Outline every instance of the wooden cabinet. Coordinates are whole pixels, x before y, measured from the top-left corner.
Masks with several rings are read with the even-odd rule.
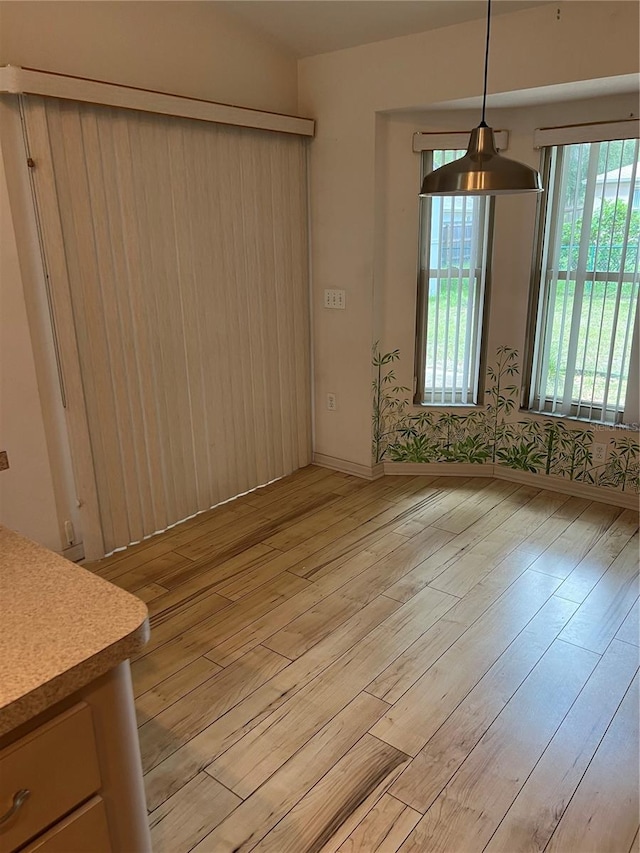
[[[85,686],[0,737],[0,853],[31,853],[152,853],[142,777],[129,663],[124,661]],[[11,810],[17,794],[17,808]]]
[[[142,601],[0,525],[0,551],[2,566],[2,617],[0,621],[0,646],[3,677],[0,686],[0,853],[29,849],[70,853],[77,833],[86,833],[81,853],[151,853],[151,847],[138,742],[129,658],[143,647],[148,637],[147,608]]]
[[[21,853],[90,853],[112,853],[104,804],[100,797],[94,797],[27,847],[22,849]]]
[[[0,752],[0,817],[10,811],[14,802],[21,803],[10,817],[0,823],[0,853],[10,853],[35,837],[89,798],[100,789],[100,774],[91,711],[87,704],[79,703],[22,738]]]

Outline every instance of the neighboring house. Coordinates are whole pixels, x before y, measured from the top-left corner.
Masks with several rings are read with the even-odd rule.
[[[440,268],[451,266],[468,266],[471,257],[474,234],[473,222],[475,206],[472,200],[459,197],[434,199],[432,210],[432,219],[436,227],[432,227],[432,235],[430,253],[432,259],[440,258]]]
[[[596,179],[596,199],[611,200],[618,198],[627,199],[630,195],[631,182],[633,181],[633,196],[632,203],[634,208],[640,206],[640,169],[637,168],[637,164],[632,163],[625,166],[599,174]]]

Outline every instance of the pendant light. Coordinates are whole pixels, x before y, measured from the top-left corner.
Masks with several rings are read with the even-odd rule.
[[[435,170],[425,176],[419,196],[450,195],[492,195],[531,192],[540,193],[542,189],[539,173],[531,167],[500,155],[495,147],[494,130],[485,123],[491,11],[491,0],[487,0],[487,19],[482,112],[480,125],[472,130],[466,154],[462,157]]]

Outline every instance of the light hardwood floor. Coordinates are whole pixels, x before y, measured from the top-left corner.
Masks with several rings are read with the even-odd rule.
[[[316,467],[309,467],[89,568],[146,600],[151,614],[152,640],[132,666],[154,853],[236,853],[253,850],[277,853],[455,853],[541,851],[552,853],[627,853],[638,850],[638,514],[628,510],[488,478],[387,477],[372,483]]]

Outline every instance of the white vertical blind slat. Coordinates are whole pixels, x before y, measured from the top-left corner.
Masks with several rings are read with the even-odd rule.
[[[541,300],[539,307],[541,313],[546,315],[548,324],[552,323],[551,305],[555,303],[555,299],[557,288],[557,275],[560,240],[556,238],[559,233],[550,227],[546,232],[544,236],[542,269],[546,271],[545,286],[541,288],[540,294]],[[541,350],[540,385],[548,394],[549,376],[549,365],[551,345],[551,335],[546,335],[542,338],[539,331]],[[560,194],[560,185],[557,181],[551,188],[551,222],[557,222],[559,214]],[[552,169],[561,166],[564,154],[563,150],[552,149]]]
[[[130,127],[134,165],[132,170],[137,204],[136,214],[143,267],[143,305],[147,318],[147,335],[148,349],[143,356],[150,359],[153,369],[153,382],[154,400],[148,416],[156,418],[159,440],[158,450],[168,519],[175,518],[177,513],[176,469],[180,463],[169,417],[168,398],[175,390],[168,373],[168,362],[172,360],[173,354],[170,349],[172,343],[169,332],[171,307],[165,299],[168,289],[164,259],[164,242],[160,223],[158,219],[158,204],[162,203],[156,196],[156,184],[161,177],[154,165],[155,153],[151,148],[153,141],[143,119]],[[170,463],[175,459],[175,466]]]
[[[424,403],[444,405],[459,404],[466,405],[476,403],[485,283],[484,257],[488,255],[489,221],[488,198],[435,197],[422,200],[420,255],[421,275],[429,282],[429,292],[424,294],[426,310],[426,328],[419,346],[424,347],[424,365],[422,369],[422,399]],[[464,151],[438,150],[423,152],[423,174],[463,156]],[[465,281],[468,294],[464,297]]]
[[[73,330],[87,416],[84,426],[92,452],[82,463],[95,479],[102,544],[96,535],[86,549],[92,558],[139,539],[310,462],[310,402],[305,159],[304,141],[296,137],[47,99],[29,99],[25,115],[36,144],[46,147],[51,179],[36,182],[38,198],[55,184],[56,199],[37,199],[49,218],[59,217],[62,238],[55,240],[55,227],[48,227],[45,252],[64,256],[66,266],[55,263],[57,300],[66,316],[60,327]],[[73,359],[73,347],[66,347],[66,359]]]
[[[238,430],[239,445],[236,451],[239,455],[239,491],[246,491],[252,480],[252,472],[256,471],[255,424],[251,414],[255,409],[254,399],[255,391],[253,381],[243,383],[243,377],[252,377],[250,320],[246,278],[247,274],[242,207],[233,203],[234,191],[243,196],[241,153],[236,139],[225,138],[223,161],[230,164],[230,171],[225,173],[220,204],[227,205],[228,214],[223,215],[223,225],[228,223],[229,233],[224,245],[226,266],[226,272],[230,277],[235,298],[230,298],[229,303],[231,310],[233,337],[230,341],[229,368],[235,388],[235,394],[240,415]]]
[[[286,467],[297,464],[299,449],[292,428],[297,416],[297,406],[296,393],[297,383],[294,363],[290,357],[279,360],[277,391],[279,396],[289,402],[289,408],[286,412],[280,409],[281,424],[280,429],[283,463]],[[283,353],[296,352],[295,323],[294,315],[290,312],[276,312],[275,326],[277,334],[277,346]],[[278,268],[283,268],[282,261],[288,254],[286,229],[274,227],[272,234],[274,265]],[[287,206],[284,182],[271,184],[269,213],[276,222],[277,212]],[[287,267],[287,276],[276,276],[275,287],[275,301],[278,305],[291,289],[291,275],[297,275],[295,267]],[[284,153],[281,149],[272,148],[270,168],[280,170]],[[298,306],[296,313],[301,314],[306,313],[306,309]],[[297,210],[292,201],[291,211]],[[305,393],[302,385],[301,392]],[[304,330],[299,331],[304,335]]]
[[[78,356],[78,345],[74,325],[70,293],[68,286],[54,290],[51,285],[56,281],[68,282],[68,266],[64,251],[59,250],[64,244],[52,159],[48,122],[44,104],[39,98],[26,103],[22,98],[19,106],[28,119],[25,125],[29,154],[38,149],[40,153],[34,177],[40,192],[37,214],[43,245],[58,247],[58,250],[47,254],[47,268],[49,275],[47,295],[50,300],[50,310],[55,322],[61,361],[61,371],[64,381],[66,410],[73,414],[68,419],[69,442],[74,449],[72,463],[85,540],[85,551],[94,550],[87,556],[98,556],[105,552],[88,425],[88,417]]]
[[[100,272],[97,266],[94,227],[87,176],[86,157],[96,155],[96,151],[86,148],[80,116],[72,104],[55,104],[48,110],[49,128],[64,239],[69,268],[71,296],[81,364],[97,366],[109,363],[109,349],[104,323],[105,312],[100,284]],[[102,411],[113,412],[115,408],[112,373],[99,369],[82,369],[82,379],[87,409],[105,546],[129,534],[125,500],[117,500],[121,450],[116,431],[111,428],[110,419],[99,416]],[[68,251],[70,234],[74,237],[74,251]]]
[[[233,457],[235,464],[235,480],[239,485],[241,492],[247,480],[247,464],[245,399],[249,392],[249,388],[242,388],[241,379],[247,367],[241,362],[240,350],[244,344],[244,334],[238,318],[239,303],[238,298],[237,273],[230,260],[235,252],[233,219],[221,210],[222,202],[230,193],[229,172],[220,173],[220,183],[216,194],[211,200],[215,209],[222,235],[222,242],[219,261],[216,265],[217,272],[215,285],[218,299],[224,304],[225,311],[224,316],[228,325],[229,334],[226,338],[226,349],[221,360],[219,369],[229,377],[230,394],[228,399],[233,403]],[[214,170],[213,152],[208,150],[209,170]],[[231,151],[223,159],[231,170]],[[222,284],[229,281],[229,292]],[[225,145],[227,140],[223,139],[220,145]]]
[[[189,378],[184,387],[185,396],[181,402],[184,407],[183,442],[185,458],[189,458],[193,468],[189,491],[194,508],[188,507],[186,512],[191,515],[198,507],[213,503],[210,485],[210,468],[208,450],[209,423],[204,406],[201,370],[201,343],[197,309],[199,301],[195,292],[194,259],[195,255],[191,232],[191,211],[194,201],[188,197],[187,185],[183,179],[186,169],[183,130],[180,124],[168,121],[166,130],[168,144],[171,152],[168,163],[172,201],[172,217],[174,237],[181,325],[183,329],[191,330],[190,334],[182,336],[186,374]],[[193,423],[199,423],[202,428],[193,430]],[[199,216],[201,211],[193,209],[195,216]]]
[[[268,260],[261,252],[261,238],[260,219],[265,213],[264,197],[268,178],[267,172],[268,162],[264,162],[261,150],[256,148],[246,134],[242,135],[240,157],[242,195],[253,202],[242,206],[241,227],[241,238],[245,249],[243,253],[245,268],[243,280],[246,302],[246,310],[249,321],[248,326],[249,361],[251,374],[254,380],[251,384],[252,392],[252,409],[263,413],[263,423],[251,419],[255,466],[259,482],[269,481],[269,459],[270,451],[269,436],[270,426],[268,398],[266,391],[264,331],[262,296],[260,289],[251,286],[251,281],[257,281],[261,275],[271,275]]]
[[[595,199],[595,190],[599,152],[599,145],[595,144],[591,149],[589,156],[583,206],[582,226],[578,236],[579,241],[577,267],[575,271],[574,291],[570,317],[567,317],[570,329],[567,350],[565,379],[563,388],[561,410],[566,414],[570,414],[580,333],[580,319],[582,314],[585,286],[588,274],[587,270],[590,241],[590,230],[589,226],[593,214]]]
[[[307,199],[305,182],[296,179],[296,174],[304,173],[306,168],[305,149],[300,143],[291,160],[285,154],[286,137],[281,136],[280,143],[282,152],[281,167],[284,173],[282,203],[278,210],[277,229],[283,236],[283,254],[278,266],[284,269],[284,278],[289,296],[295,307],[291,320],[291,344],[284,349],[291,371],[290,382],[285,392],[290,400],[289,416],[292,423],[300,425],[295,431],[294,444],[298,467],[304,464],[303,460],[310,456],[311,411],[307,401],[310,394],[310,379],[311,373],[309,347],[304,344],[309,338],[309,290],[296,286],[296,281],[307,276]],[[290,258],[290,262],[284,264],[285,258]],[[287,210],[291,212],[290,216],[284,215]],[[288,168],[287,163],[291,164],[292,168]]]
[[[119,203],[113,217],[119,219],[122,238],[121,251],[126,260],[126,278],[115,283],[126,309],[122,313],[129,320],[123,335],[126,345],[130,396],[138,399],[140,412],[135,420],[137,427],[135,436],[137,473],[144,517],[144,536],[167,526],[170,516],[165,479],[156,390],[156,367],[152,352],[154,326],[148,303],[148,290],[152,282],[148,264],[144,260],[141,230],[142,221],[138,213],[141,202],[136,191],[137,181],[134,164],[140,152],[136,137],[124,114],[116,113],[111,124],[114,146],[114,168],[122,178],[113,190]]]
[[[119,194],[113,181],[105,181],[101,175],[100,185],[104,194],[104,232],[108,235],[112,271],[109,288],[115,312],[113,322],[120,324],[124,333],[113,340],[112,358],[117,359],[119,374],[121,378],[116,387],[121,406],[118,417],[127,428],[127,434],[121,437],[123,458],[123,477],[126,491],[129,520],[129,534],[133,540],[141,539],[149,530],[151,523],[151,491],[148,477],[143,475],[147,465],[146,457],[136,453],[135,448],[144,439],[144,420],[137,379],[135,337],[132,314],[130,308],[132,297],[126,283],[131,277],[129,269],[129,254],[126,248],[127,234],[123,226]],[[112,173],[117,161],[117,152],[113,128],[109,126],[106,132],[102,131],[99,139],[102,159],[105,163],[104,171],[108,174]]]
[[[219,190],[213,178],[206,182],[198,177],[203,174],[212,175],[208,157],[207,134],[199,127],[194,130],[193,139],[183,139],[184,171],[190,192],[185,194],[192,214],[189,218],[189,242],[187,251],[192,260],[194,272],[194,297],[195,331],[188,341],[192,349],[193,374],[199,385],[202,403],[201,421],[205,430],[206,460],[200,463],[206,467],[198,473],[208,486],[209,500],[213,505],[223,499],[221,495],[228,493],[237,476],[235,470],[230,476],[229,469],[236,455],[232,447],[227,454],[221,452],[224,434],[233,433],[233,399],[228,385],[227,344],[228,324],[223,292],[218,292],[219,282],[225,280],[222,259],[213,257],[209,233],[221,233]],[[221,407],[210,390],[212,378],[218,383],[220,397],[226,404]],[[200,291],[203,287],[209,294],[209,298],[200,299]]]
[[[270,470],[276,470],[289,462],[285,462],[286,446],[290,444],[290,432],[286,441],[283,432],[284,425],[290,422],[289,418],[283,419],[280,407],[274,402],[281,398],[283,364],[279,362],[277,371],[266,371],[268,408],[270,420],[270,434],[272,441],[272,454]],[[278,351],[281,346],[282,337],[279,326],[280,317],[277,307],[286,296],[281,279],[277,274],[274,278],[274,298],[263,305],[266,312],[266,346],[268,351]],[[272,269],[276,270],[276,233],[275,228],[271,233],[261,232],[263,237],[261,251]],[[277,208],[274,197],[273,188],[271,184],[265,188],[265,197],[266,215],[274,222]],[[279,171],[277,164],[282,155],[281,151],[272,149],[268,153],[268,161],[265,166],[269,173]]]
[[[625,218],[621,252],[620,267],[617,277],[617,291],[615,307],[614,324],[615,332],[612,337],[607,368],[607,377],[604,395],[604,405],[606,409],[610,406],[609,397],[611,378],[616,348],[621,337],[623,338],[623,346],[621,358],[621,365],[626,364],[627,348],[631,326],[633,319],[631,310],[627,313],[626,320],[618,326],[618,320],[621,308],[624,283],[624,274],[627,264],[627,256],[630,243],[630,230],[633,207],[632,203],[628,203]],[[630,187],[635,187],[638,156],[638,142],[636,139],[634,155],[630,178]],[[618,375],[618,382],[613,384],[616,397],[614,408],[619,408],[622,391],[622,383]],[[620,190],[621,186],[622,168],[619,170],[615,200],[616,205],[621,196]],[[638,256],[640,252],[635,251],[635,267],[632,275],[637,279],[638,269]],[[617,394],[615,390],[617,386]]]
[[[438,382],[437,372],[438,360],[438,341],[440,334],[440,325],[438,321],[440,316],[441,274],[442,262],[438,253],[435,264],[429,263],[436,268],[436,300],[435,309],[431,323],[433,331],[432,366],[432,376],[430,389],[431,397],[431,402],[436,402],[436,390],[443,384]],[[449,201],[447,198],[438,198],[437,202],[438,218],[438,240],[439,254],[444,243],[444,211],[445,207]],[[429,239],[428,243],[430,248],[431,241]]]
[[[107,159],[105,150],[101,146],[101,135],[95,115],[87,115],[81,119],[81,129],[85,150],[89,154],[85,157],[87,186],[95,251],[96,285],[99,292],[102,309],[106,356],[111,366],[111,393],[116,423],[121,426],[115,436],[104,428],[105,440],[109,440],[110,452],[114,454],[113,445],[117,441],[126,515],[126,520],[118,515],[119,530],[118,537],[124,535],[125,523],[128,537],[133,540],[142,538],[143,530],[135,465],[135,450],[130,437],[133,430],[127,390],[126,361],[123,351],[123,336],[111,336],[108,330],[122,325],[115,284],[121,277],[122,272],[117,259],[122,257],[120,253],[112,251],[117,244],[110,225],[106,201],[107,183],[103,174],[103,160]],[[104,168],[108,170],[108,161]]]
[[[552,151],[550,174],[552,193],[542,259],[541,318],[535,346],[536,360],[533,405],[540,410],[611,422],[630,417],[623,410],[630,385],[637,373],[631,356],[638,288],[638,239],[637,235],[639,143],[637,139],[571,145]],[[631,391],[631,405],[635,411],[636,394]]]

